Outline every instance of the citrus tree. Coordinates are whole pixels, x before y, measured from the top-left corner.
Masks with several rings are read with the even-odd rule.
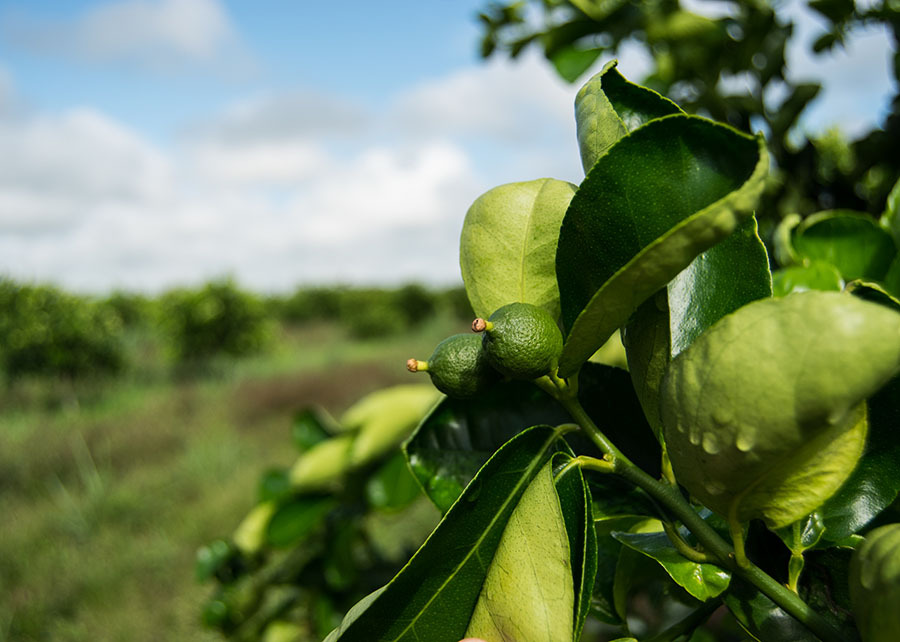
[[[477,316],[471,330],[443,341],[428,359],[410,359],[408,369],[426,372],[443,395],[434,403],[423,388],[401,388],[363,401],[338,423],[316,421],[294,433],[316,438],[234,536],[200,552],[202,573],[219,577],[212,620],[235,639],[300,639],[327,634],[327,642],[421,640],[455,642],[467,637],[493,641],[546,642],[587,639],[708,640],[729,625],[707,621],[715,611],[746,635],[765,642],[895,640],[900,634],[896,605],[900,587],[900,518],[895,504],[900,484],[900,257],[900,188],[894,189],[880,218],[853,211],[828,212],[779,228],[777,251],[784,264],[774,275],[754,217],[769,169],[766,141],[720,123],[684,113],[676,103],[621,76],[612,62],[580,89],[576,99],[578,142],[586,176],[579,186],[547,178],[501,186],[480,197],[469,210],[462,230],[460,260],[467,293]],[[440,521],[397,572],[347,610],[342,603],[355,592],[336,580],[335,564],[364,569],[379,557],[369,529],[350,529],[346,519],[369,520],[393,497],[396,510],[414,505],[418,490],[438,509]],[[592,360],[618,334],[622,337],[628,370]],[[328,551],[346,532],[365,533],[340,558]],[[229,598],[242,583],[253,585],[253,600]]]

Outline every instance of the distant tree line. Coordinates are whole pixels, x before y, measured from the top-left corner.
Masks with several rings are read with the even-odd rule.
[[[366,340],[398,333],[442,313],[470,319],[472,315],[463,288],[431,289],[414,283],[397,288],[302,287],[289,294],[262,296],[242,289],[230,280],[215,280],[196,288],[176,288],[156,297],[119,291],[103,298],[74,295],[54,286],[17,283],[9,279],[0,279],[0,371],[8,383],[27,377],[56,377],[70,380],[109,377],[130,367],[129,346],[134,336],[148,336],[160,346],[173,366],[187,372],[221,357],[235,358],[258,353],[271,343],[277,327],[290,328],[315,323],[339,324],[353,339]]]

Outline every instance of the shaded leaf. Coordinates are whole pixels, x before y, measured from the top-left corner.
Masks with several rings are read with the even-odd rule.
[[[846,291],[862,299],[883,305],[894,310],[900,311],[900,299],[893,294],[885,290],[883,287],[876,283],[861,281],[854,281],[846,285]]]
[[[893,187],[886,201],[885,209],[880,219],[882,226],[889,231],[893,238],[898,249],[900,249],[900,180],[898,180]]]
[[[294,417],[291,428],[291,434],[293,443],[300,451],[304,452],[320,442],[325,440],[341,429],[325,410],[317,407],[310,407],[297,412]]]
[[[291,485],[289,469],[279,469],[270,470],[265,472],[260,482],[259,495],[260,501],[278,500],[290,494],[291,492]]]
[[[469,300],[477,316],[487,318],[502,306],[515,302],[529,303],[545,308],[556,319],[559,315],[559,297],[555,268],[556,244],[562,219],[576,189],[575,185],[562,181],[546,178],[532,181],[501,185],[480,196],[469,209],[466,215],[460,241],[460,266]]]
[[[591,605],[591,600],[597,569],[597,541],[593,518],[590,492],[581,469],[576,466],[565,469],[565,465],[572,457],[564,452],[553,456],[554,472],[563,467],[561,472],[555,472],[554,480],[568,536],[573,583],[575,590],[574,631],[573,639],[580,639],[586,617]]]
[[[728,591],[723,596],[723,601],[742,628],[756,640],[767,642],[818,642],[819,638],[792,616],[783,610],[749,583],[734,576]]]
[[[551,61],[559,75],[568,82],[574,82],[592,66],[603,52],[603,49],[581,49],[573,45],[557,50],[551,57]]]
[[[599,516],[595,512],[595,525],[597,544],[597,571],[593,591],[592,614],[603,622],[615,625],[620,624],[622,620],[616,609],[615,602],[616,589],[615,584],[617,567],[623,544],[611,536],[611,532],[628,530],[636,524],[645,520],[646,516],[626,515],[611,517]]]
[[[554,424],[570,422],[571,418],[555,400],[532,384],[524,382],[500,383],[482,396],[471,399],[443,399],[422,422],[404,446],[410,466],[426,493],[443,513],[449,509],[467,483],[494,451],[525,427],[541,423]],[[604,432],[634,461],[653,474],[659,471],[659,448],[643,416],[627,372],[608,366],[590,363],[582,371],[579,384],[579,397],[587,412]],[[586,438],[576,434],[568,434],[565,439],[577,453],[600,456],[599,452]],[[632,489],[630,485],[617,480],[607,482],[611,497],[616,498]]]
[[[841,632],[843,640],[851,642],[859,639],[851,607],[849,571],[850,561],[853,551],[849,548],[828,548],[830,549],[812,551],[806,554],[804,574],[800,583],[799,592],[802,599],[831,623],[833,627]]]
[[[397,509],[406,506],[421,494],[421,489],[415,477],[412,473],[402,452],[397,452],[371,476],[366,481],[365,491],[366,497],[370,505],[376,508],[387,509]]]
[[[629,132],[656,118],[682,112],[675,103],[654,91],[627,81],[616,69],[617,61],[610,61],[579,90],[575,100],[575,109],[578,143],[585,172],[589,171],[600,157],[614,144]]]
[[[265,534],[267,543],[275,547],[284,547],[297,544],[310,534],[323,523],[326,516],[336,505],[336,500],[330,497],[298,497],[279,506],[268,521]]]
[[[457,642],[464,637],[490,565],[511,516],[530,483],[543,468],[558,442],[555,430],[548,427],[536,427],[523,432],[500,449],[479,472],[425,543],[395,578],[377,594],[366,599],[364,608],[354,608],[339,628],[327,640],[395,641],[427,639],[434,642]]]
[[[804,260],[818,260],[833,264],[846,282],[856,279],[879,280],[884,278],[890,265],[897,253],[897,249],[890,235],[873,219],[865,214],[844,210],[836,210],[819,213],[808,217],[793,230],[792,242],[797,253]]]
[[[831,542],[838,542],[859,531],[894,501],[900,492],[900,420],[900,376],[896,376],[868,401],[869,434],[863,455],[847,481],[818,511],[826,528],[824,538]]]
[[[561,227],[557,257],[557,277],[559,281],[563,321],[568,334],[559,367],[560,376],[570,376],[620,327],[640,304],[690,264],[696,256],[731,234],[752,212],[761,191],[768,164],[764,142],[717,123],[692,116],[674,115],[651,121],[620,140],[598,160],[572,200]]]

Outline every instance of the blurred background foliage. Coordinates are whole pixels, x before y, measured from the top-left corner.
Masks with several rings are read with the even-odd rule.
[[[821,84],[796,79],[787,67],[786,48],[795,33],[795,26],[788,16],[785,3],[760,0],[702,2],[722,17],[708,17],[685,9],[677,0],[518,0],[514,2],[487,2],[480,16],[482,27],[481,55],[517,57],[528,48],[540,48],[561,77],[573,83],[581,79],[597,60],[614,58],[625,43],[636,43],[649,54],[653,67],[646,79],[631,78],[675,100],[684,110],[728,123],[743,131],[763,131],[772,157],[771,177],[765,198],[757,213],[764,238],[769,238],[777,221],[789,214],[807,215],[820,210],[849,209],[879,214],[900,171],[900,43],[900,4],[896,1],[810,0],[805,4],[824,21],[825,27],[810,47],[817,56],[848,45],[862,30],[879,27],[887,30],[894,46],[893,61],[894,94],[884,123],[848,141],[839,127],[822,134],[808,135],[802,127],[803,113],[820,92]]]

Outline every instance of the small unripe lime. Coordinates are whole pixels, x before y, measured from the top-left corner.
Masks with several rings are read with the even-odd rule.
[[[482,348],[481,338],[471,334],[458,334],[447,338],[438,344],[428,361],[422,362],[411,359],[406,363],[410,371],[427,371],[431,377],[434,386],[449,396],[459,398],[466,398],[478,395],[500,379],[499,373],[491,367]]]
[[[850,595],[855,619],[864,642],[893,642],[900,639],[900,547],[900,524],[890,524],[875,529],[867,535],[864,542],[856,549],[850,564]]]
[[[556,369],[563,346],[562,335],[552,315],[543,308],[527,303],[512,303],[500,308],[486,321],[477,318],[473,325],[473,330],[478,331],[484,330],[483,345],[490,364],[500,372],[514,379],[529,380],[546,375]]]

